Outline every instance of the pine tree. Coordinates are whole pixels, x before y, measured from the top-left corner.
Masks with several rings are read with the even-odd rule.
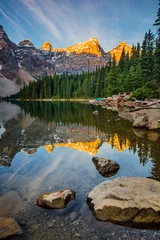
[[[159,1],[159,8],[157,14],[157,19],[156,19],[154,24],[153,25],[157,27],[156,40],[155,58],[155,78],[159,87],[160,87],[160,0]],[[159,95],[160,97],[160,92]]]
[[[122,52],[121,57],[119,63],[120,72],[121,74],[124,70],[125,58],[126,56],[124,46]]]

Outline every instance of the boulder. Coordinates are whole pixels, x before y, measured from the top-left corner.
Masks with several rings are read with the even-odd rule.
[[[123,177],[112,180],[106,181],[95,187],[88,195],[87,201],[89,205],[93,210],[93,212],[97,220],[104,221],[109,221],[115,223],[139,227],[154,227],[160,225],[160,182],[150,179],[145,178],[127,177]]]
[[[14,216],[22,209],[23,203],[22,199],[16,191],[10,191],[4,194],[0,197],[0,217],[9,217]]]
[[[109,159],[94,157],[93,156],[92,160],[98,171],[103,177],[109,177],[115,175],[119,169],[120,168],[119,164],[118,164],[115,162]]]
[[[145,128],[147,124],[147,120],[146,116],[138,116],[138,117],[134,119],[133,126],[134,127],[141,128]]]
[[[159,129],[160,129],[160,121],[155,119],[156,120],[152,120],[148,121],[147,126],[147,128],[152,130]]]
[[[62,190],[55,192],[45,193],[43,194],[36,200],[36,204],[39,206],[46,208],[61,209],[65,208],[70,201],[75,199],[76,195],[77,194],[73,191],[69,189],[64,189],[66,190]]]
[[[12,218],[1,217],[0,220],[0,239],[8,239],[14,237],[14,236],[22,234],[23,232],[22,230],[16,221]]]

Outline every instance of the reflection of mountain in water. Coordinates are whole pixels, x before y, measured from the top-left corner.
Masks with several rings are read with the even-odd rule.
[[[53,151],[54,147],[66,147],[73,148],[73,149],[86,152],[91,155],[94,155],[98,153],[98,150],[101,143],[101,140],[96,140],[93,142],[75,142],[63,143],[59,143],[51,145],[47,145],[43,147],[50,153]]]
[[[23,110],[16,115],[10,116],[10,120],[4,121],[3,125],[7,131],[3,133],[0,145],[1,155],[9,156],[11,162],[15,154],[23,148],[31,155],[40,146],[45,146],[50,151],[52,151],[54,147],[62,146],[71,147],[75,149],[88,152],[90,154],[97,154],[99,148],[103,142],[107,142],[118,151],[128,149],[134,153],[137,153],[139,157],[140,163],[144,165],[151,158],[153,165],[150,176],[160,180],[160,163],[158,157],[160,154],[160,141],[159,132],[152,132],[143,130],[139,131],[131,128],[131,123],[123,119],[119,119],[117,113],[109,110],[98,108],[100,114],[96,116],[92,112],[98,109],[91,105],[85,104],[65,102],[17,102]],[[2,165],[4,165],[4,161],[2,161]]]

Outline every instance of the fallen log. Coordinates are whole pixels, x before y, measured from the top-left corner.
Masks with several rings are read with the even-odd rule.
[[[151,106],[154,105],[158,103],[160,103],[160,100],[158,100],[154,102],[147,105],[147,106]]]

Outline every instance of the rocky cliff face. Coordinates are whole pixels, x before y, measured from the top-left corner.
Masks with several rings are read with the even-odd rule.
[[[62,48],[63,49],[54,48],[53,51],[58,52],[62,52],[73,53],[73,52],[77,54],[87,53],[90,54],[95,55],[100,57],[104,55],[104,51],[100,45],[99,41],[95,38],[91,38],[85,42],[81,42],[76,44],[72,46],[67,47],[66,49]]]
[[[29,39],[26,39],[24,40],[20,42],[19,42],[18,46],[21,47],[34,47],[32,43],[31,43]]]
[[[55,71],[54,70],[54,64],[47,62],[46,58],[42,52],[34,47],[34,45],[27,38],[19,43],[18,46],[9,39],[2,26],[0,24],[0,97],[5,97],[17,93],[24,84],[24,81],[27,85],[31,81],[36,79],[33,77],[41,77],[47,75],[53,75]]]
[[[105,66],[108,60],[108,54],[104,52],[104,51],[100,45],[100,44],[96,38],[92,38],[84,42],[78,43],[72,46],[70,46],[66,48],[52,48],[51,44],[49,42],[45,42],[40,48],[43,52],[48,62],[53,63],[55,67],[55,71],[58,73],[80,73],[83,71],[93,71],[97,68],[95,67],[100,67]]]
[[[34,47],[33,43],[30,42],[29,39],[25,39],[18,44],[18,48],[14,51],[15,55],[15,57],[18,63],[20,68],[22,68],[33,76],[37,78],[42,77],[48,75],[54,75],[54,64],[50,62],[48,62],[46,58],[42,52]]]
[[[119,45],[116,47],[110,50],[110,54],[113,59],[113,55],[115,55],[115,58],[118,63],[119,61],[120,60],[123,49],[124,48],[125,53],[129,53],[129,56],[131,56],[132,52],[132,47],[126,44],[126,42],[122,41],[121,41]]]
[[[10,41],[7,35],[3,29],[3,28],[0,24],[0,74],[1,74],[7,78],[12,80],[16,77],[18,70],[17,62],[16,61],[14,57],[14,50],[18,47],[14,43]]]
[[[48,51],[52,51],[52,47],[49,41],[45,41],[47,42],[44,42],[42,46],[40,48],[41,50]]]

